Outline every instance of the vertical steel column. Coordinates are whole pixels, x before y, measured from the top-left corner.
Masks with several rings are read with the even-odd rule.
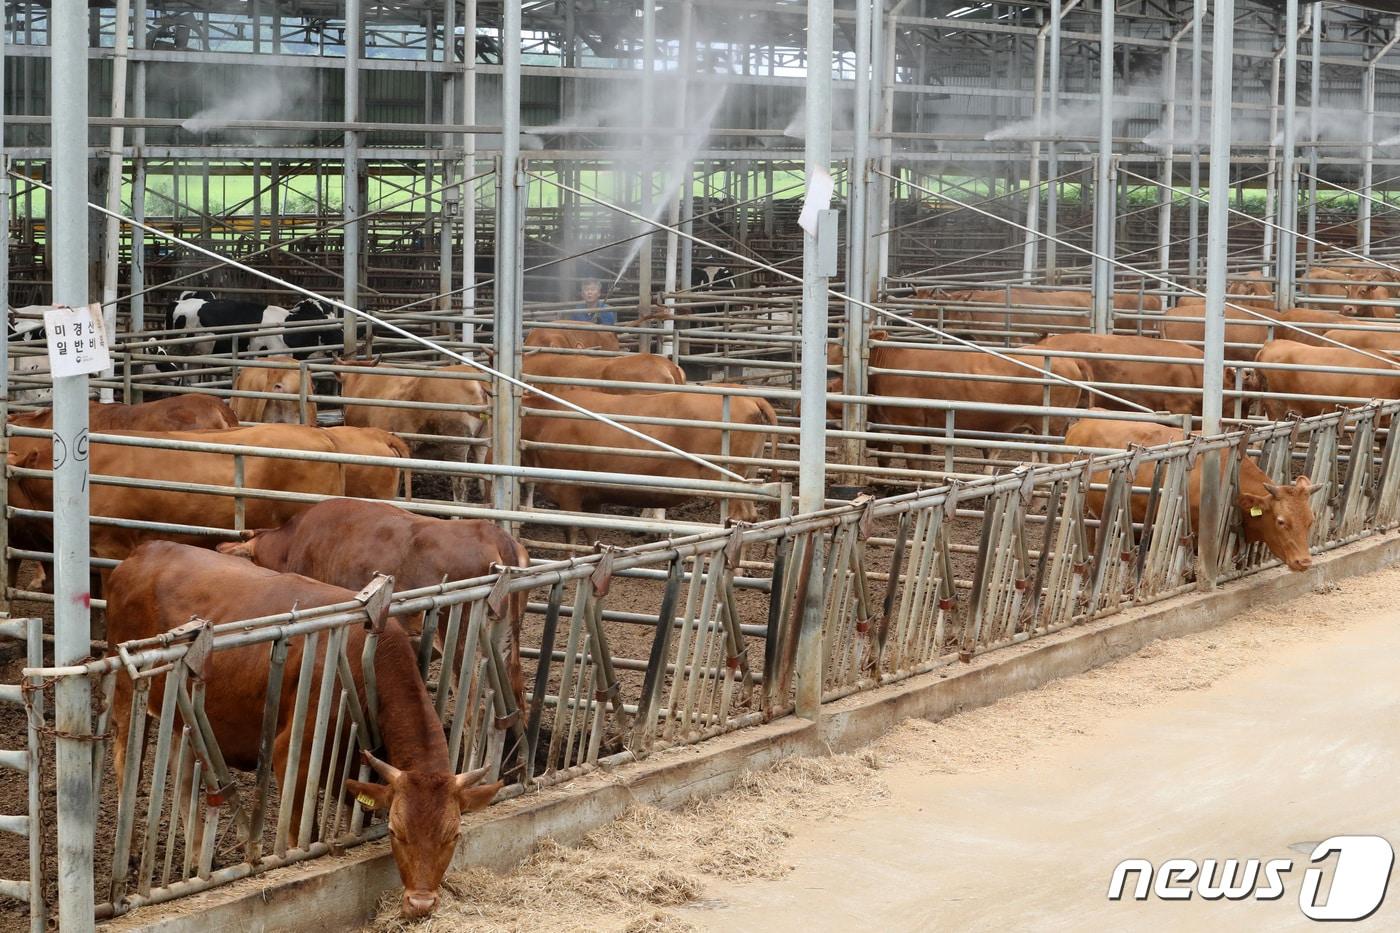
[[[639,163],[642,169],[639,175],[641,213],[651,219],[655,214],[654,177],[648,165],[653,139],[654,107],[656,0],[643,0],[643,33],[641,98],[642,126],[646,132],[638,139]],[[640,238],[638,257],[638,314],[645,314],[650,307],[652,298],[653,248],[654,237],[649,232]],[[651,231],[648,224],[644,229]]]
[[[1170,270],[1172,235],[1172,212],[1174,205],[1174,175],[1176,100],[1175,88],[1178,74],[1178,64],[1180,40],[1187,32],[1199,29],[1199,22],[1193,17],[1187,24],[1173,34],[1169,42],[1163,74],[1163,125],[1166,136],[1164,143],[1158,224],[1159,229],[1158,268],[1160,275],[1168,275]]]
[[[1214,10],[1211,146],[1209,194],[1202,426],[1204,435],[1218,434],[1221,429],[1224,352],[1225,305],[1229,232],[1233,56],[1233,0],[1216,0]],[[1218,538],[1220,510],[1229,504],[1223,501],[1220,468],[1221,450],[1207,452],[1203,469],[1200,517],[1198,580],[1202,588],[1211,588],[1216,580],[1222,543]]]
[[[879,269],[878,254],[879,244],[875,242],[875,236],[880,230],[881,207],[880,202],[884,179],[868,169],[863,173],[864,223],[867,243],[863,263],[864,282],[860,284],[862,298],[872,300],[877,296]],[[883,124],[883,82],[885,50],[884,41],[885,0],[871,0],[870,51],[869,78],[867,94],[868,119],[867,124],[871,130],[878,130]],[[768,219],[770,236],[772,225],[771,199]]]
[[[1113,179],[1114,12],[1114,0],[1100,0],[1100,67],[1099,148],[1094,192],[1095,200],[1094,242],[1093,287],[1093,313],[1092,328],[1095,333],[1109,333],[1112,328],[1113,267],[1110,260],[1114,250],[1113,233],[1115,214],[1116,186]]]
[[[1058,181],[1052,181],[1060,175],[1057,142],[1053,137],[1047,145],[1047,174],[1052,180],[1047,189],[1045,224],[1045,261],[1046,281],[1053,284],[1057,279],[1057,227],[1060,186]],[[1061,24],[1066,11],[1062,9],[1062,0],[1051,0],[1050,13],[1048,105],[1049,109],[1047,126],[1053,128],[1057,126],[1061,73]]]
[[[1296,271],[1297,190],[1295,165],[1298,31],[1298,0],[1287,0],[1285,19],[1283,102],[1283,137],[1279,161],[1278,186],[1279,190],[1278,217],[1277,301],[1280,308],[1291,308],[1294,302]]]
[[[10,233],[10,195],[11,187],[8,176],[9,161],[4,152],[4,114],[0,113],[0,311],[8,322],[10,307],[9,251],[11,246]],[[9,368],[8,325],[0,337],[0,422],[8,422]],[[6,563],[9,545],[8,480],[0,483],[0,560]],[[7,31],[0,27],[0,111],[5,101],[5,54]],[[0,612],[8,613],[11,609],[7,582],[0,585]],[[0,456],[7,456],[9,451],[8,438],[0,430]],[[43,928],[43,918],[31,918],[35,927]]]
[[[828,306],[827,278],[819,273],[820,249],[817,237],[804,231],[802,320],[801,325],[801,391],[799,483],[799,512],[808,513],[820,510],[825,502],[825,444],[826,346]],[[833,16],[833,0],[808,0],[806,64],[805,164],[807,177],[830,168]],[[798,645],[796,703],[797,715],[814,719],[820,711],[822,675],[821,627],[819,621],[821,608],[819,603],[812,612],[804,612]],[[811,546],[819,546],[819,534],[811,537]]]
[[[1375,118],[1376,94],[1376,70],[1380,61],[1400,40],[1400,16],[1396,16],[1392,26],[1392,37],[1369,61],[1364,72],[1362,90],[1365,119],[1363,142],[1362,179],[1358,210],[1359,232],[1359,252],[1369,257],[1371,249],[1372,189],[1374,178]]]
[[[116,0],[111,112],[114,122],[109,131],[105,200],[107,209],[114,214],[121,214],[121,192],[123,173],[124,128],[120,122],[126,116],[126,93],[128,70],[128,44],[130,29],[130,0]],[[102,300],[109,345],[114,343],[117,330],[117,303],[121,224],[113,215],[106,218],[102,272],[103,276]],[[100,392],[101,402],[113,401],[113,389],[104,387]],[[115,371],[110,367],[102,372],[103,378],[110,379]]]
[[[1033,280],[1038,260],[1038,236],[1041,195],[1039,190],[1040,180],[1041,137],[1045,132],[1043,117],[1044,103],[1044,76],[1048,23],[1042,23],[1036,32],[1033,61],[1032,126],[1035,137],[1030,146],[1026,215],[1022,279],[1028,283]]]
[[[455,208],[461,202],[458,190],[450,187],[454,177],[455,159],[445,158],[441,160],[443,190],[441,194],[439,236],[439,283],[438,294],[442,296],[438,305],[442,311],[450,311],[453,304],[451,293],[454,274],[452,248]],[[442,58],[445,67],[451,64],[454,55],[457,0],[445,0],[442,20],[444,36]],[[443,73],[442,105],[441,118],[443,125],[455,122],[456,75],[449,70]],[[454,141],[453,134],[443,133],[441,144],[444,150],[449,152]],[[427,42],[431,49],[431,35]],[[430,113],[425,113],[426,118],[431,119]]]
[[[55,0],[51,10],[52,67],[51,72],[52,153],[51,234],[54,303],[81,307],[89,302],[88,139],[87,0]],[[54,660],[56,665],[71,665],[90,653],[90,564],[87,442],[88,422],[88,376],[79,375],[53,379],[54,480],[53,511],[55,570],[54,601]],[[91,735],[90,683],[84,677],[63,678],[56,686],[56,729],[59,919],[64,932],[93,930],[95,821],[93,754],[98,745],[83,737]]]
[[[1191,282],[1198,287],[1199,281],[1200,194],[1202,95],[1203,25],[1206,7],[1205,0],[1193,0],[1193,17],[1198,24],[1192,34],[1192,56],[1191,89],[1192,104],[1191,119],[1191,158],[1190,177],[1191,197],[1188,203],[1188,262],[1187,273]]]
[[[145,328],[145,233],[136,225],[129,230],[131,257],[128,279],[130,330],[138,333]],[[145,222],[145,200],[147,180],[147,165],[143,152],[146,140],[146,129],[138,126],[132,130],[133,153],[131,202],[133,219],[139,224]],[[138,59],[132,64],[132,111],[134,116],[141,118],[147,116],[147,63]],[[132,48],[138,50],[147,48],[147,0],[134,0],[133,10]]]
[[[502,33],[502,147],[497,172],[497,211],[494,326],[497,370],[510,377],[519,377],[522,324],[521,273],[522,235],[519,204],[521,179],[519,146],[521,89],[521,0],[505,0]],[[494,386],[492,429],[494,462],[504,466],[519,465],[518,390],[502,379]],[[518,500],[518,479],[501,475],[492,482],[493,505],[499,510],[514,509]]]
[[[359,308],[359,278],[361,245],[363,236],[362,222],[356,218],[364,212],[360,200],[359,167],[360,133],[347,129],[343,140],[342,197],[343,216],[346,222],[343,233],[343,302],[351,307]],[[344,114],[347,123],[358,122],[360,114],[360,60],[363,49],[362,0],[345,0],[345,12]],[[344,356],[350,356],[356,353],[356,316],[347,312],[344,318]]]
[[[875,206],[880,220],[875,227],[879,233],[878,267],[875,276],[877,284],[886,280],[890,273],[890,265],[892,200],[898,194],[888,175],[893,173],[893,142],[891,136],[894,124],[894,106],[897,48],[897,32],[898,16],[909,0],[898,0],[888,13],[885,23],[884,42],[881,61],[884,70],[880,81],[881,97],[881,118],[880,125],[883,135],[880,141],[880,167],[883,174],[879,180],[879,196]]]
[[[676,121],[675,136],[675,155],[671,170],[678,174],[677,187],[667,206],[667,223],[669,227],[666,237],[665,267],[663,289],[668,293],[673,293],[683,287],[689,288],[688,277],[682,287],[679,279],[680,265],[680,237],[677,231],[686,204],[686,192],[693,188],[693,169],[689,153],[688,128],[686,113],[689,91],[689,72],[694,59],[693,36],[693,22],[694,14],[692,0],[683,0],[679,40],[677,46],[676,87],[674,103]],[[675,320],[668,318],[663,321],[663,328],[667,335],[662,344],[660,352],[678,361],[681,346],[674,338]],[[674,298],[668,298],[666,303],[674,306]]]
[[[463,321],[461,328],[461,341],[469,344],[475,341],[475,325],[470,319],[475,313],[477,298],[475,286],[476,251],[475,236],[476,204],[476,182],[465,182],[461,191],[463,288],[461,306]],[[463,124],[473,126],[476,121],[476,77],[475,44],[478,4],[478,0],[464,0],[463,101]],[[470,178],[476,174],[476,140],[474,132],[466,132],[463,136],[463,178]]]
[[[856,0],[854,107],[852,130],[852,152],[847,175],[848,204],[847,211],[847,259],[846,292],[861,301],[871,301],[875,297],[866,292],[868,243],[866,222],[868,218],[867,208],[870,130],[870,73],[873,6],[881,0]],[[849,300],[846,304],[846,324],[843,375],[843,386],[847,394],[865,395],[866,382],[867,323],[863,306]],[[847,404],[843,407],[842,428],[846,431],[861,431],[864,420],[864,404]],[[852,437],[842,442],[842,462],[853,465],[861,464],[864,444],[860,438]]]
[[[1309,135],[1311,144],[1309,152],[1308,214],[1305,269],[1311,269],[1316,253],[1317,219],[1317,178],[1319,155],[1318,149],[1320,122],[1319,109],[1321,90],[1321,57],[1323,2],[1312,4],[1312,24],[1311,28],[1312,50],[1312,66],[1310,74],[1310,102]]]
[[[1279,131],[1279,114],[1281,87],[1281,60],[1284,48],[1280,45],[1271,60],[1269,123],[1268,134],[1269,144],[1266,164],[1267,170],[1264,218],[1276,218],[1278,194],[1277,182],[1279,170],[1277,138]],[[1261,253],[1265,275],[1271,275],[1276,257],[1275,227],[1271,224],[1264,227]]]

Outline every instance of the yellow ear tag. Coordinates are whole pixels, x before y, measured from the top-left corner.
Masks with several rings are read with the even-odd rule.
[[[1263,515],[1263,510],[1258,507],[1252,507],[1249,514],[1253,517],[1259,517]]]
[[[356,802],[368,810],[372,811],[378,808],[377,800],[368,794],[362,793],[356,796]]]

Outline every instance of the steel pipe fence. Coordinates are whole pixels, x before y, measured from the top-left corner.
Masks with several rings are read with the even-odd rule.
[[[114,812],[94,830],[94,844],[111,858],[92,901],[98,916],[110,916],[381,837],[385,824],[343,797],[343,780],[365,776],[353,751],[376,744],[372,617],[382,601],[396,619],[423,613],[417,659],[458,770],[487,765],[506,776],[508,796],[788,714],[793,708],[800,639],[817,638],[824,700],[892,682],[1191,588],[1196,574],[1189,473],[1208,449],[1225,452],[1225,509],[1214,520],[1223,532],[1222,577],[1244,576],[1275,564],[1266,550],[1243,546],[1235,501],[1240,460],[1249,455],[1277,482],[1305,472],[1314,480],[1313,550],[1324,550],[1400,525],[1400,444],[1390,426],[1400,401],[1204,438],[1045,464],[880,499],[866,497],[817,512],[499,571],[490,576],[398,594],[382,579],[352,602],[218,625],[198,620],[168,635],[115,646],[101,659],[61,668],[44,667],[33,649],[23,675],[40,688],[24,692],[36,737],[44,734],[46,692],[64,678],[87,678],[98,696],[93,762],[97,782],[114,781],[111,703],[119,686],[152,715],[132,717]],[[291,697],[294,756],[305,756],[311,776],[292,801],[273,765],[271,712],[263,713],[259,761],[247,775],[230,769],[203,703],[211,657],[251,645],[268,653],[267,712]],[[515,593],[526,597],[526,707],[517,710],[502,645],[503,613]],[[51,750],[23,760],[32,777]],[[1150,467],[1150,485],[1136,485],[1143,465]],[[1096,518],[1089,505],[1094,494],[1104,502]]]

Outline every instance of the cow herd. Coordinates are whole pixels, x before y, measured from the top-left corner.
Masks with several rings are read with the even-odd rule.
[[[472,366],[413,367],[374,359],[333,358],[343,425],[323,427],[304,363],[339,339],[334,309],[312,299],[284,308],[187,291],[170,311],[166,330],[195,339],[187,352],[251,354],[236,373],[231,406],[208,394],[180,394],[141,404],[92,404],[92,431],[152,439],[162,448],[104,441],[89,445],[90,472],[120,482],[91,484],[92,546],[107,603],[107,637],[112,644],[161,634],[194,618],[226,622],[348,601],[376,573],[391,574],[400,590],[483,576],[503,566],[529,566],[526,548],[493,523],[417,516],[387,501],[413,496],[413,472],[394,461],[432,459],[462,464],[488,459],[489,385]],[[1070,417],[1073,408],[1131,408],[1186,415],[1200,412],[1203,355],[1183,318],[1201,314],[1189,301],[1165,313],[1152,294],[1116,297],[1115,306],[1143,317],[1142,334],[1056,333],[996,356],[965,349],[901,344],[882,331],[871,333],[868,426],[901,436],[897,443],[872,444],[878,466],[901,447],[908,467],[922,469],[933,447],[918,437],[945,429],[947,410],[907,404],[925,399],[957,404],[956,430],[966,434],[1064,436],[1067,450],[1117,448],[1182,440],[1183,431],[1147,423]],[[625,423],[660,417],[644,431],[675,447],[748,475],[776,454],[777,412],[768,401],[714,383],[686,390],[686,373],[668,357],[623,351],[614,333],[585,327],[538,327],[525,339],[522,372],[548,394]],[[502,784],[480,784],[485,772],[452,773],[438,720],[416,662],[422,618],[383,619],[374,656],[383,746],[367,759],[380,781],[346,786],[365,806],[387,812],[407,917],[431,913],[465,813],[486,806]],[[524,466],[692,480],[717,478],[698,464],[665,454],[613,426],[579,416],[540,392],[525,392],[519,432]],[[1253,366],[1242,376],[1247,388],[1325,397],[1400,398],[1400,377],[1346,372],[1382,365],[1356,351],[1286,339],[1262,340],[1250,333],[1231,343],[1255,347],[1236,362],[1323,364],[1340,372],[1290,381],[1296,371]],[[229,766],[250,770],[259,764],[258,728],[245,711],[262,707],[270,667],[265,648],[215,653],[206,676],[205,708]],[[1263,543],[1292,570],[1307,569],[1312,487],[1306,477],[1276,485],[1254,462],[1243,461],[1236,502],[1246,541]],[[920,295],[947,324],[1083,328],[1087,292],[1016,294],[992,290]],[[10,546],[20,551],[52,551],[51,525],[29,514],[52,510],[52,438],[16,434],[9,445]],[[540,481],[538,490],[569,512],[615,505],[667,509],[687,495],[657,486],[566,482]],[[1383,316],[1391,285],[1332,269],[1314,269],[1312,286],[1357,303],[1341,311],[1297,309],[1354,323],[1357,315]],[[294,730],[289,698],[278,714],[274,759],[280,782],[300,790],[309,775],[285,773]],[[524,593],[505,608],[511,687],[521,705],[520,635]],[[112,718],[120,777],[133,710],[130,684],[120,677]],[[1246,276],[1235,294],[1277,322],[1291,320],[1272,306],[1267,281]],[[363,630],[354,627],[346,650],[356,688],[363,690]],[[1008,321],[1007,301],[1072,309]],[[1332,404],[1262,399],[1270,418]],[[13,415],[15,428],[49,428],[49,410]],[[1339,328],[1336,340],[1388,351],[1385,341]],[[1193,528],[1198,519],[1201,462],[1189,483]],[[735,497],[728,516],[753,521],[753,501]],[[304,458],[304,454],[375,456],[371,464]],[[453,471],[453,499],[466,500],[469,474]],[[261,449],[236,459],[212,444]],[[163,685],[158,678],[146,702],[159,710]],[[827,365],[841,371],[841,346],[833,345]],[[1090,492],[1089,511],[1102,510],[1102,492]],[[288,655],[285,670],[300,670],[300,658]],[[233,531],[219,543],[206,529]],[[239,485],[243,496],[216,494]],[[1147,508],[1134,497],[1134,517]]]

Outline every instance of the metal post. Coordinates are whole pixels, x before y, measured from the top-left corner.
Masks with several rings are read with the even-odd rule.
[[[476,300],[475,280],[476,252],[475,246],[476,182],[467,182],[462,187],[460,200],[462,216],[462,252],[463,278],[461,339],[466,345],[475,342],[475,326],[469,319],[475,314]],[[476,124],[476,79],[477,75],[475,49],[478,0],[464,0],[463,124],[468,126]],[[476,174],[476,135],[469,132],[463,135],[463,178],[469,178]]]
[[[89,301],[88,161],[87,0],[56,0],[51,9],[52,72],[51,89],[53,191],[50,196],[54,304],[81,306]],[[53,510],[55,570],[54,664],[71,665],[90,653],[90,593],[88,461],[77,453],[87,449],[88,411],[88,378],[84,374],[53,379],[54,479]],[[56,729],[59,920],[65,932],[94,929],[94,880],[95,816],[92,772],[95,744],[83,737],[91,735],[90,683],[84,677],[67,677],[56,684]]]
[[[671,229],[667,232],[664,290],[669,293],[690,288],[689,269],[681,276],[681,239],[677,231],[685,211],[687,193],[693,189],[692,161],[687,153],[689,146],[687,141],[688,125],[686,118],[689,87],[689,71],[694,58],[693,33],[694,10],[692,0],[683,0],[680,33],[677,49],[676,88],[674,102],[676,120],[675,145],[676,156],[672,170],[679,174],[677,189],[668,206],[668,225]],[[681,344],[674,339],[675,321],[668,318],[662,323],[667,335],[660,352],[678,360]],[[668,299],[667,304],[674,305],[674,299]]]
[[[1199,287],[1199,237],[1200,191],[1202,100],[1203,23],[1205,14],[1205,0],[1193,0],[1193,18],[1198,24],[1192,35],[1191,108],[1191,159],[1190,178],[1191,198],[1188,207],[1188,275],[1194,287]]]
[[[1045,259],[1046,281],[1052,283],[1056,281],[1058,201],[1060,189],[1057,179],[1059,174],[1058,143],[1052,138],[1047,145],[1047,175],[1051,180],[1046,193],[1045,231],[1047,236],[1045,244]],[[1048,111],[1047,127],[1055,127],[1058,119],[1058,101],[1060,90],[1061,52],[1061,26],[1064,13],[1061,0],[1051,0],[1050,13]]]
[[[1363,107],[1365,114],[1362,181],[1359,202],[1360,245],[1359,252],[1369,257],[1371,249],[1371,203],[1374,174],[1376,71],[1380,61],[1400,40],[1400,15],[1392,23],[1392,37],[1372,58],[1368,63],[1363,76]]]
[[[1294,302],[1296,270],[1296,237],[1297,199],[1295,165],[1298,25],[1298,0],[1287,0],[1285,20],[1283,103],[1283,137],[1279,161],[1278,246],[1276,299],[1280,308],[1291,308]]]
[[[1101,2],[1100,51],[1099,147],[1094,191],[1095,199],[1094,247],[1096,255],[1093,267],[1093,315],[1092,328],[1095,333],[1108,333],[1112,328],[1112,314],[1113,269],[1110,259],[1112,255],[1116,189],[1113,178],[1114,2]]]
[[[1204,351],[1202,427],[1204,435],[1215,435],[1221,431],[1225,324],[1224,311],[1227,274],[1231,144],[1233,56],[1233,0],[1216,0],[1214,11],[1211,144]],[[1218,515],[1228,504],[1223,501],[1219,449],[1205,455],[1201,488],[1198,582],[1203,589],[1213,587],[1217,576],[1220,548]]]
[[[450,311],[452,304],[453,259],[452,244],[455,208],[460,203],[457,189],[448,187],[453,182],[455,161],[445,157],[441,162],[443,190],[440,205],[439,244],[439,295],[443,296],[438,305],[441,310]],[[443,37],[442,61],[445,66],[452,62],[454,54],[457,0],[445,0],[443,12]],[[442,103],[442,120],[445,125],[453,122],[456,113],[455,94],[456,76],[449,71],[443,74]],[[449,151],[454,140],[453,134],[444,133],[441,142],[443,149]],[[425,117],[431,112],[425,111]]]
[[[1051,22],[1041,24],[1035,35],[1032,110],[1032,126],[1036,138],[1031,142],[1030,152],[1026,227],[1029,228],[1024,239],[1023,281],[1032,282],[1038,264],[1039,238],[1036,234],[1039,223],[1041,195],[1040,188],[1040,171],[1041,143],[1040,136],[1045,135],[1044,108],[1044,78],[1047,36],[1052,27]],[[1048,14],[1053,18],[1058,18],[1059,12],[1056,7]]]
[[[521,252],[523,248],[519,206],[521,178],[519,147],[521,87],[521,55],[520,44],[521,0],[505,0],[502,33],[502,149],[497,171],[497,208],[494,327],[497,370],[516,379],[520,372],[521,312]],[[493,397],[493,457],[496,464],[513,467],[519,463],[518,391],[509,383],[498,378]],[[492,483],[493,502],[496,509],[513,510],[518,499],[518,480],[512,476],[497,476]]]
[[[643,0],[643,34],[641,96],[642,128],[651,130],[654,118],[654,105],[656,0]],[[653,236],[649,232],[640,239],[638,257],[638,314],[645,314],[652,301]],[[649,132],[639,137],[639,159],[642,169],[639,175],[641,213],[648,218],[654,217],[654,178],[648,166],[654,138]]]
[[[359,308],[358,292],[361,244],[363,235],[361,222],[356,219],[363,211],[360,201],[359,174],[360,133],[346,130],[343,143],[342,190],[343,216],[346,222],[343,232],[343,302],[349,306]],[[363,47],[362,34],[362,0],[345,0],[345,58],[343,74],[345,121],[358,122],[360,110],[360,78],[359,65]],[[344,356],[352,356],[356,351],[356,317],[346,312],[344,319]]]
[[[867,176],[869,159],[871,46],[873,6],[881,0],[855,0],[855,69],[852,153],[847,176],[848,199],[847,222],[847,292],[861,301],[872,301],[874,296],[865,292],[867,256]],[[866,386],[867,324],[862,304],[847,301],[843,377],[843,387],[847,394],[865,395]],[[847,403],[843,408],[842,427],[845,432],[860,432],[864,423],[864,405]],[[842,463],[860,465],[863,453],[863,440],[852,436],[842,443]],[[854,481],[853,475],[842,482]]]
[[[1305,270],[1310,269],[1316,256],[1318,147],[1320,122],[1319,108],[1321,88],[1322,2],[1312,4],[1311,49],[1310,100],[1309,136],[1311,144],[1309,152],[1308,211]]]
[[[128,277],[129,295],[129,327],[132,332],[139,332],[145,328],[144,231],[134,226],[129,230],[131,259]],[[131,193],[132,217],[139,222],[145,222],[145,196],[147,169],[142,151],[145,144],[146,134],[144,127],[133,128],[132,189]],[[146,117],[147,68],[145,62],[137,60],[133,65],[132,84],[132,112],[136,118]],[[146,49],[147,0],[134,0],[133,15],[132,48],[139,50]]]
[[[881,53],[882,74],[879,84],[881,95],[881,116],[880,125],[883,135],[880,141],[880,167],[883,174],[879,179],[879,198],[874,206],[879,218],[876,229],[885,234],[879,237],[878,264],[875,276],[877,284],[888,279],[892,234],[888,233],[891,226],[892,202],[897,193],[892,187],[888,175],[892,174],[893,150],[892,134],[894,121],[895,67],[896,63],[898,15],[910,0],[898,0],[889,12],[884,25],[884,47]]]
[[[1166,136],[1164,141],[1158,225],[1159,229],[1158,268],[1160,274],[1166,276],[1170,270],[1172,235],[1172,212],[1174,204],[1174,174],[1176,99],[1175,89],[1177,78],[1180,39],[1188,32],[1199,28],[1199,22],[1193,17],[1189,23],[1173,34],[1169,42],[1163,74],[1163,126]]]
[[[1271,58],[1269,116],[1266,191],[1264,218],[1276,218],[1278,195],[1278,178],[1279,168],[1277,138],[1279,131],[1279,116],[1281,85],[1281,61],[1283,49],[1282,44]],[[1275,229],[1274,224],[1267,224],[1264,229],[1261,251],[1265,275],[1273,275],[1273,265],[1276,258]]]
[[[115,121],[123,120],[126,113],[126,92],[128,68],[128,45],[130,26],[130,0],[116,0],[111,115]],[[121,225],[115,217],[108,216],[105,224],[102,301],[109,345],[115,341]],[[109,211],[119,213],[121,209],[121,191],[123,172],[124,127],[118,121],[109,129],[109,148],[106,180],[106,205]],[[113,401],[113,389],[103,387],[100,391],[101,402]],[[114,370],[110,367],[101,374],[106,379],[112,378]]]
[[[819,273],[819,241],[811,232],[804,232],[801,350],[802,355],[799,484],[799,512],[810,513],[821,509],[825,500],[825,369],[828,302],[826,277]],[[833,0],[808,0],[805,157],[807,178],[830,169],[833,9]],[[798,646],[796,705],[797,715],[814,719],[820,711],[822,674],[821,626],[804,624]],[[812,536],[812,546],[819,546],[820,535]]]
[[[8,322],[10,308],[9,299],[10,203],[9,160],[4,154],[4,119],[0,112],[0,312]],[[0,337],[0,423],[8,422],[9,368],[8,325]],[[8,481],[0,482],[0,563],[8,568],[9,529],[8,510]],[[6,32],[0,28],[0,104],[5,100],[5,79],[4,56]],[[8,613],[11,608],[9,597],[7,576],[4,583],[0,583],[0,612]],[[0,429],[0,456],[7,457],[9,450],[8,439]],[[42,930],[43,920],[38,918],[37,926]]]

